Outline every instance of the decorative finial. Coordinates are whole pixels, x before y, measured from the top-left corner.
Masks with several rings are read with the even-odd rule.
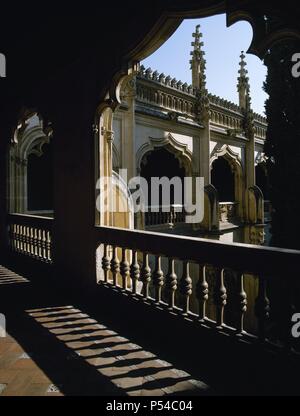
[[[201,39],[203,35],[200,31],[200,23],[196,27],[195,31],[192,35],[195,40],[190,44],[193,46],[193,50],[190,53],[192,57],[190,61],[192,73],[192,84],[194,88],[198,88],[200,89],[205,88],[206,84],[206,78],[205,73],[206,65],[206,61],[204,58],[205,53],[201,48],[205,45]]]
[[[208,92],[206,88],[206,77],[205,73],[206,65],[206,61],[204,58],[205,53],[202,49],[204,43],[200,40],[203,36],[200,31],[200,27],[199,23],[196,27],[195,31],[192,35],[195,40],[190,44],[193,46],[193,50],[191,52],[192,59],[190,61],[192,73],[192,86],[195,94],[197,98],[196,103],[196,112],[198,115],[200,121],[207,120],[209,119],[209,105]]]
[[[238,87],[238,89],[240,85],[245,85],[249,86],[249,84],[248,72],[246,68],[247,64],[245,60],[245,56],[244,51],[241,51],[240,59],[241,58],[239,65],[240,67],[238,80],[239,82]]]
[[[239,73],[238,80],[237,89],[239,93],[239,104],[241,108],[250,110],[251,99],[250,98],[250,86],[249,81],[248,72],[246,68],[247,64],[245,60],[245,56],[244,51],[241,51],[240,60],[239,64],[240,68],[238,72]]]

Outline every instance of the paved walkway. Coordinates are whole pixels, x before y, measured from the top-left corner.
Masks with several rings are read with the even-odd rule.
[[[169,395],[201,395],[209,393],[209,386],[203,382],[195,379],[182,368],[177,368],[170,362],[165,361],[144,347],[133,342],[129,338],[107,326],[106,322],[94,319],[76,305],[65,302],[66,296],[62,297],[41,286],[37,287],[26,279],[5,268],[0,266],[0,313],[5,314],[7,334],[6,338],[0,338],[0,396],[48,396],[71,395],[128,395],[141,396],[154,395],[158,396]]]

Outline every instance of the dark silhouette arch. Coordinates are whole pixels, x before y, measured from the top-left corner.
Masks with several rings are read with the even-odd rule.
[[[269,185],[268,181],[267,172],[265,168],[260,164],[258,164],[255,168],[256,184],[261,190],[264,196],[265,201],[266,200],[269,200]]]
[[[212,165],[211,178],[211,182],[215,187],[217,189],[220,202],[235,202],[235,182],[234,173],[232,170],[230,165],[227,160],[223,157],[219,157],[214,161]]]
[[[147,180],[148,184],[149,196],[148,194],[149,206],[151,201],[151,177],[166,177],[170,179],[177,177],[181,178],[182,182],[182,187],[184,193],[184,184],[185,171],[184,167],[181,167],[179,161],[171,152],[164,148],[160,148],[152,151],[145,155],[142,161],[141,168],[141,176]],[[174,192],[171,186],[171,192],[170,201],[172,205],[174,202]],[[160,190],[160,204],[162,200],[161,189]],[[182,202],[184,194],[182,196]]]

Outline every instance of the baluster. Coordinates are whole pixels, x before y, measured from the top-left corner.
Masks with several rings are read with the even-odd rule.
[[[208,284],[206,280],[206,270],[205,265],[200,264],[199,267],[199,279],[196,286],[196,294],[199,304],[199,319],[200,321],[204,321],[206,317],[206,304],[208,300],[208,292],[209,294]]]
[[[29,246],[28,242],[29,244],[28,237],[28,227],[26,226],[24,226],[24,254],[28,255],[29,253]]]
[[[22,228],[22,251],[24,255],[26,252],[26,227],[24,226],[20,227]]]
[[[127,288],[127,279],[129,278],[130,274],[130,268],[129,263],[127,260],[127,250],[126,248],[122,248],[122,257],[120,267],[120,271],[122,279],[122,287],[125,291]]]
[[[24,228],[21,224],[19,227],[20,235],[19,233],[20,245],[20,252],[23,253],[24,251]]]
[[[26,226],[25,229],[25,243],[26,255],[30,255],[30,231],[29,227]]]
[[[168,303],[170,308],[173,309],[175,305],[175,295],[177,288],[177,276],[175,272],[175,260],[170,258],[168,260],[168,272],[165,279],[166,287],[168,294]]]
[[[104,254],[102,260],[102,267],[104,274],[104,282],[107,283],[108,283],[109,277],[109,273],[111,268],[110,265],[110,258],[108,254],[108,250],[109,246],[106,244],[104,244]]]
[[[140,266],[138,262],[138,254],[136,250],[133,250],[132,253],[132,263],[130,267],[130,274],[132,281],[132,291],[135,296],[137,293],[137,283],[139,279],[140,275]]]
[[[21,252],[21,242],[20,235],[21,237],[20,230],[20,225],[16,224],[16,231],[15,235],[16,245],[16,250],[17,252]]]
[[[261,342],[264,342],[266,339],[266,324],[269,317],[270,308],[270,304],[269,300],[267,296],[267,282],[265,276],[259,276],[259,282],[258,295],[255,304],[255,312],[258,319],[258,337]]]
[[[19,236],[20,248],[20,252],[23,253],[24,251],[24,238],[23,233],[24,227],[20,225],[19,228]]]
[[[155,289],[155,299],[157,303],[160,303],[161,301],[161,295],[162,287],[164,283],[164,274],[161,268],[161,256],[157,255],[155,259],[155,269],[153,273],[153,282]]]
[[[244,289],[244,277],[243,273],[238,272],[238,276],[239,290],[238,296],[239,306],[239,317],[237,327],[237,334],[240,335],[244,333],[244,314],[246,313],[247,309],[247,295]]]
[[[17,250],[20,254],[21,252],[21,226],[17,224],[16,227],[16,234],[17,246]]]
[[[175,212],[174,207],[172,204],[171,207],[169,217],[169,222],[171,226],[174,226],[175,224]]]
[[[44,230],[42,230],[42,259],[45,261],[47,259],[46,244],[46,231]]]
[[[224,324],[224,312],[225,306],[227,302],[227,292],[224,283],[224,269],[218,269],[215,269],[216,274],[216,278],[215,291],[214,297],[216,308],[216,323],[217,327],[222,327]]]
[[[37,231],[38,235],[37,233],[37,239],[38,255],[39,259],[43,258],[42,257],[42,232],[39,228]]]
[[[26,250],[28,255],[31,256],[31,227],[26,227],[26,234],[27,246],[27,250]]]
[[[12,226],[13,238],[14,250],[17,251],[18,251],[18,245],[17,230],[17,224],[13,224]]]
[[[189,274],[189,262],[184,260],[183,265],[183,272],[182,277],[180,281],[180,292],[184,297],[184,301],[183,314],[187,315],[189,311],[189,303],[190,297],[192,293],[192,280]]]
[[[43,251],[44,249],[43,236],[44,238],[43,234],[43,230],[41,229],[39,229],[39,259],[41,260],[43,259],[44,251]]]
[[[32,227],[31,226],[29,230],[30,236],[29,234],[30,246],[30,254],[33,258],[34,256],[34,231]]]
[[[149,297],[149,287],[151,280],[151,269],[149,265],[149,254],[147,253],[143,253],[143,263],[141,271],[141,280],[143,283],[143,295],[145,299],[148,299]]]
[[[38,230],[35,228],[34,227],[33,234],[34,232],[33,237],[34,252],[34,256],[37,260],[38,258]]]
[[[47,239],[46,243],[47,249],[47,258],[50,263],[52,262],[51,249],[51,235],[50,231],[47,231],[46,235]]]
[[[120,262],[118,258],[117,252],[118,248],[115,246],[113,246],[113,255],[111,261],[111,268],[113,280],[113,285],[116,286],[117,286],[117,278],[120,271]]]

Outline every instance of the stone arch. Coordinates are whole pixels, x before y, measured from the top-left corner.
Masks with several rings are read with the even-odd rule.
[[[225,145],[220,148],[216,146],[210,158],[210,169],[212,169],[212,165],[214,161],[220,157],[223,157],[229,164],[234,175],[234,186],[235,200],[238,204],[237,211],[239,218],[242,219],[244,215],[244,182],[242,162],[238,154],[233,151],[228,145]]]
[[[171,133],[167,133],[165,137],[159,138],[151,138],[150,136],[148,141],[137,150],[136,158],[138,173],[140,172],[142,162],[146,155],[156,149],[164,148],[174,155],[176,159],[178,159],[180,166],[185,168],[186,176],[190,176],[192,171],[192,154],[187,145],[179,142],[173,137]]]
[[[29,123],[27,119],[25,127],[15,131],[14,138],[10,146],[9,153],[9,181],[8,185],[9,199],[9,208],[10,212],[23,213],[28,213],[28,196],[27,192],[28,186],[28,164],[31,156],[34,155],[40,158],[44,153],[44,145],[49,144],[52,134],[52,129],[48,128],[44,130],[42,120],[39,120],[35,123],[31,117],[31,123]]]
[[[96,115],[97,122],[94,127],[95,139],[95,146],[96,150],[95,155],[95,166],[97,167],[96,178],[96,189],[100,190],[98,197],[96,194],[96,206],[95,219],[97,224],[109,226],[112,225],[112,216],[110,212],[112,201],[110,200],[105,203],[109,205],[105,211],[99,208],[104,205],[103,194],[101,191],[101,185],[98,181],[102,178],[112,178],[113,172],[113,109],[117,106],[108,100],[99,108],[98,107],[99,114]]]

